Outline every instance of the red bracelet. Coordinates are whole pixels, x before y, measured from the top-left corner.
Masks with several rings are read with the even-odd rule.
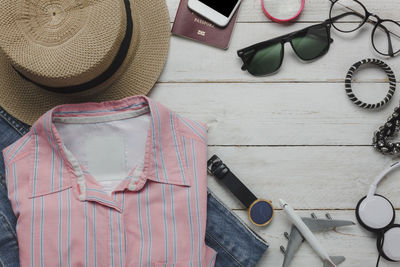
[[[265,7],[264,2],[264,0],[261,0],[261,3],[264,14],[271,20],[278,23],[283,23],[291,21],[295,19],[300,15],[304,8],[305,4],[305,0],[300,0],[302,1],[301,4],[299,11],[291,18],[287,19],[279,19],[274,17],[270,14],[268,12]]]

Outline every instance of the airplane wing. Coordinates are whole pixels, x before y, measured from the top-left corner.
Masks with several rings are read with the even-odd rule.
[[[321,219],[317,219],[305,217],[302,217],[303,222],[307,225],[312,232],[331,230],[337,227],[353,225],[355,224],[351,221],[339,220]]]
[[[301,217],[303,221],[312,232],[324,231],[333,229],[337,227],[352,225],[355,224],[351,221],[340,220],[322,219],[318,219],[305,217]],[[294,225],[292,225],[291,232],[289,238],[288,244],[285,251],[284,257],[284,261],[282,267],[288,267],[294,256],[297,251],[304,240],[301,234]],[[340,257],[330,257],[336,265],[344,261],[344,257],[338,256]],[[331,266],[327,263],[324,263],[324,267],[328,267]]]
[[[345,257],[341,256],[331,256],[330,258],[333,262],[335,265],[339,265],[341,263],[345,261]],[[330,267],[332,266],[329,262],[325,261],[323,263],[323,267]]]
[[[295,254],[300,246],[304,240],[304,239],[300,233],[294,225],[292,225],[291,232],[289,238],[288,244],[284,255],[284,261],[282,267],[288,267]]]

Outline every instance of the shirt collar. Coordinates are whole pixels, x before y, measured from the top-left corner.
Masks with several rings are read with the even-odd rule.
[[[32,149],[32,166],[31,187],[32,197],[49,194],[73,187],[79,197],[82,193],[79,187],[78,178],[83,174],[77,173],[76,168],[68,156],[58,132],[53,122],[53,117],[92,117],[143,109],[148,107],[151,117],[146,144],[143,167],[135,176],[142,181],[141,185],[145,185],[146,179],[161,183],[190,186],[187,167],[184,163],[183,137],[180,130],[177,115],[169,109],[145,96],[134,96],[122,100],[97,103],[74,104],[57,106],[46,113],[34,124],[31,131],[33,136]],[[127,183],[125,190],[140,189],[132,187],[132,183]],[[81,201],[85,198],[81,196]]]

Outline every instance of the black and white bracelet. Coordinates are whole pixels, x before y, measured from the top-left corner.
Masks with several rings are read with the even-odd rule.
[[[376,59],[364,59],[352,65],[348,72],[346,76],[345,82],[345,86],[347,95],[352,102],[358,106],[362,108],[369,109],[373,109],[382,107],[390,101],[394,94],[396,87],[396,81],[395,76],[391,68],[387,64],[380,60]],[[383,100],[375,104],[371,104],[363,102],[356,97],[353,92],[351,85],[353,75],[358,68],[365,64],[373,64],[383,69],[386,73],[388,77],[389,81],[389,89],[387,94]]]

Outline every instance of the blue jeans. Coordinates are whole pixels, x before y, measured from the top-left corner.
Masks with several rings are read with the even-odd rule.
[[[216,260],[215,267],[254,267],[257,263],[268,247],[266,243],[246,226],[242,222],[239,218],[232,213],[228,208],[209,191],[208,195],[207,210],[206,239],[205,241],[208,246],[213,248],[218,254]],[[15,228],[16,224],[16,219],[7,196],[7,191],[4,178],[4,162],[2,153],[0,153],[0,267],[19,267],[19,254]],[[19,121],[11,116],[0,107],[0,151],[17,140],[23,135],[29,131],[29,126]]]
[[[9,267],[19,267],[19,254],[15,228],[16,224],[16,219],[7,196],[7,191],[4,176],[4,162],[2,153],[0,153],[0,266]],[[29,131],[29,126],[20,122],[8,114],[0,107],[0,151],[17,140],[23,135]]]
[[[210,190],[208,193],[207,212],[206,235],[205,242],[208,246],[213,248],[217,253],[215,267],[254,267],[257,263],[268,247],[265,241],[263,240],[251,230],[218,199]]]

